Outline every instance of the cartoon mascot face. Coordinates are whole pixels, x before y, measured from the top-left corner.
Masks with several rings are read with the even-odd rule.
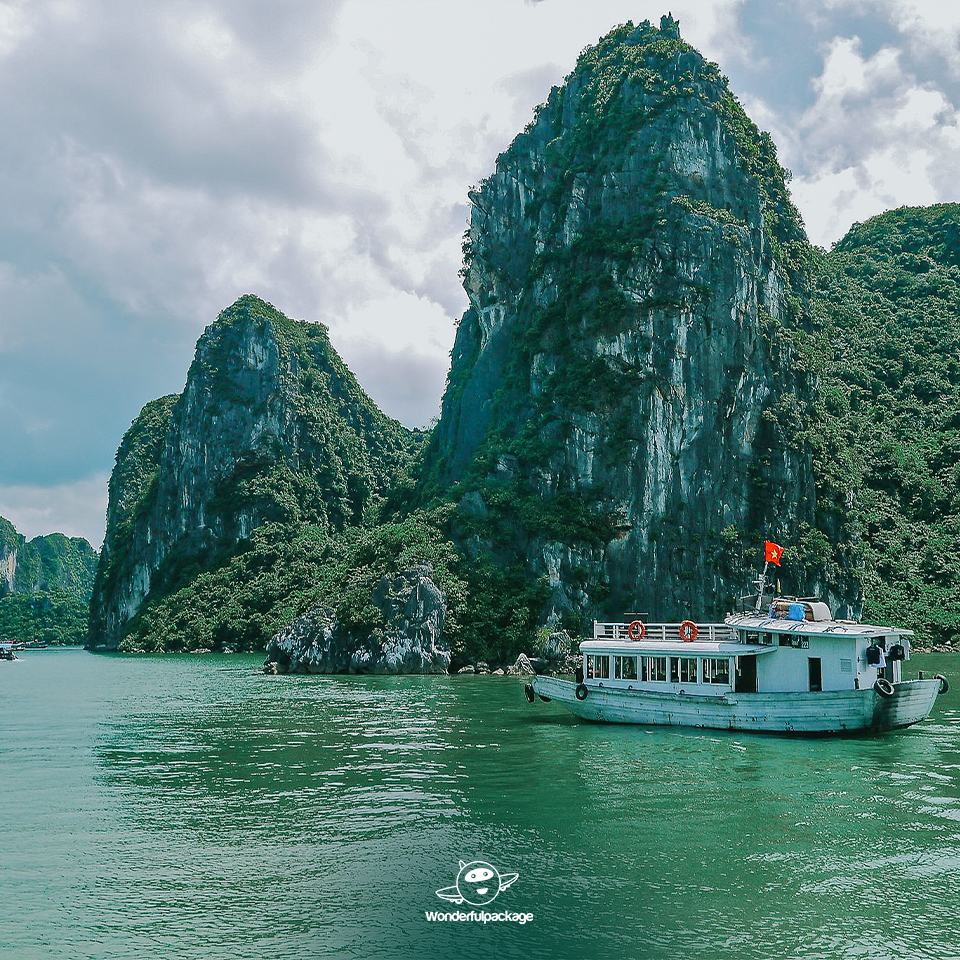
[[[466,902],[473,905],[484,905],[493,901],[499,893],[501,888],[501,879],[498,871],[491,864],[481,861],[474,861],[462,865],[457,877],[457,887]]]
[[[467,863],[460,861],[456,885],[436,891],[438,896],[456,903],[468,903],[476,906],[485,905],[493,901],[501,891],[509,886],[518,878],[518,874],[500,875],[496,868],[484,861],[474,861]]]

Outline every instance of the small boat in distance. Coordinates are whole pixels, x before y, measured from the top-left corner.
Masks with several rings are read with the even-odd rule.
[[[910,657],[910,630],[834,619],[827,605],[816,598],[776,597],[766,610],[762,609],[767,567],[757,580],[757,605],[754,611],[728,615],[722,623],[647,623],[639,617],[617,622],[594,622],[593,638],[579,644],[584,663],[573,682],[539,675],[525,686],[526,699],[557,700],[582,719],[604,722],[686,726],[701,728],[801,734],[832,734],[888,731],[917,723],[929,716],[938,694],[949,689],[946,677],[905,679],[903,665]]]
[[[0,641],[0,660],[4,660],[11,661],[19,659],[15,654],[15,650],[22,649],[22,645],[17,642],[11,641]]]

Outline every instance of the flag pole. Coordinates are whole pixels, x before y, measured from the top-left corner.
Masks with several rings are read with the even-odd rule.
[[[766,577],[770,561],[765,559],[765,564],[762,572],[759,578],[756,582],[758,589],[755,609],[758,614],[762,611],[763,596],[766,584]]]

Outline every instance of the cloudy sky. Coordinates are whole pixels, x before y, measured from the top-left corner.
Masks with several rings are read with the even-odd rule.
[[[468,188],[492,171],[494,160],[573,66],[580,50],[621,22],[658,18],[671,8],[685,38],[720,66],[752,118],[775,138],[812,241],[827,247],[857,221],[896,206],[958,200],[957,159],[960,142],[960,2],[939,0],[538,0],[0,0],[0,512],[28,537],[59,530],[101,544],[109,473],[120,437],[145,402],[182,389],[196,339],[221,310],[245,292],[256,292],[290,316],[327,323],[336,348],[380,407],[409,426],[426,425],[438,411],[455,325],[466,304],[458,276]]]

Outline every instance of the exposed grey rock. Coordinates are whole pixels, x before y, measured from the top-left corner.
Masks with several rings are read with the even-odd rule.
[[[535,675],[536,672],[530,660],[525,654],[521,653],[514,664],[508,667],[505,671],[506,675],[515,676]]]
[[[324,674],[359,673],[390,674],[434,674],[447,672],[450,665],[450,650],[443,633],[446,610],[446,597],[432,580],[432,569],[428,564],[411,568],[391,577],[383,577],[372,591],[371,603],[381,611],[384,624],[371,631],[358,631],[339,621],[331,607],[319,607],[307,612],[277,634],[267,650],[267,664],[276,663],[278,672],[304,672]]]
[[[459,323],[438,432],[436,470],[443,481],[518,487],[548,505],[566,496],[607,525],[591,540],[571,528],[548,533],[515,521],[516,543],[464,543],[469,556],[516,550],[532,577],[544,577],[552,592],[546,614],[612,618],[639,603],[656,620],[691,615],[721,617],[746,584],[740,558],[766,536],[801,541],[799,530],[819,525],[812,459],[801,438],[814,393],[792,344],[791,331],[809,324],[807,283],[786,254],[807,244],[775,158],[761,169],[750,157],[772,158],[774,147],[739,111],[716,67],[679,41],[677,21],[666,18],[663,33],[649,24],[621,28],[586,52],[561,89],[555,87],[533,121],[498,158],[495,171],[473,191],[463,284],[471,305]],[[809,573],[824,580],[802,586],[826,594],[838,609],[859,597],[859,584],[841,566],[839,558]],[[483,496],[465,491],[460,502],[463,515],[482,516]],[[482,463],[488,471],[485,482],[474,480]]]
[[[573,642],[566,630],[553,632],[543,639],[538,638],[533,647],[534,655],[550,663],[558,662],[570,655]]]

